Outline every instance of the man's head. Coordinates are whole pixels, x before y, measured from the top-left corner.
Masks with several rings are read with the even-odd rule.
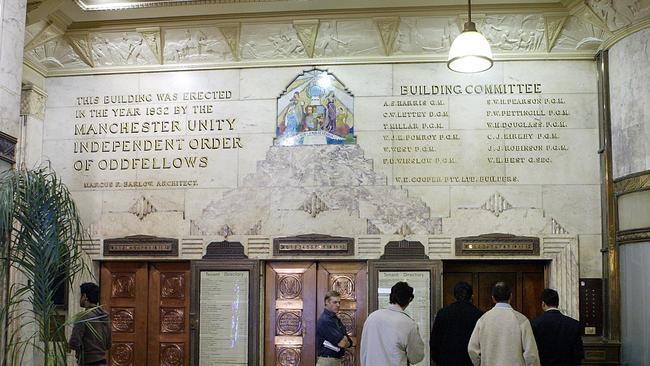
[[[87,283],[83,283],[80,287],[80,307],[90,307],[98,304],[99,300],[100,291],[99,286],[94,283],[89,282]]]
[[[414,298],[414,292],[413,288],[409,286],[407,282],[397,282],[391,289],[389,300],[390,304],[395,304],[399,305],[404,310]]]
[[[547,289],[544,289],[541,296],[542,306],[543,310],[545,310],[545,311],[550,308],[557,308],[559,305],[559,297],[558,292],[554,290],[549,288],[545,288]]]
[[[330,311],[336,313],[339,311],[340,305],[340,297],[341,297],[339,292],[333,290],[327,292],[324,299],[325,301],[325,308]]]
[[[511,290],[509,286],[504,282],[497,282],[494,286],[492,290],[492,298],[495,303],[510,303],[511,295]]]
[[[472,286],[467,283],[462,281],[457,283],[454,287],[454,296],[457,301],[461,301],[470,302],[473,294]]]

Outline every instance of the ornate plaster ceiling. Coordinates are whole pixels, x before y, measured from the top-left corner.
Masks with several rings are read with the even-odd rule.
[[[48,76],[96,73],[199,68],[235,68],[239,67],[324,64],[441,61],[445,60],[452,40],[459,34],[466,19],[466,8],[463,1],[452,0],[434,1],[435,5],[422,6],[422,0],[402,0],[399,7],[394,7],[394,0],[357,1],[321,0],[271,0],[262,2],[229,0],[229,4],[210,4],[192,5],[196,0],[186,0],[189,4],[113,11],[83,11],[71,0],[30,0],[25,43],[25,64]],[[523,1],[485,0],[473,6],[473,19],[491,44],[496,60],[519,59],[567,59],[592,58],[598,50],[606,48],[627,34],[650,25],[650,0]],[[132,3],[144,3],[152,0],[120,0]],[[104,3],[110,0],[82,0],[87,2]],[[362,7],[370,3],[376,7]],[[148,16],[137,16],[145,11]]]

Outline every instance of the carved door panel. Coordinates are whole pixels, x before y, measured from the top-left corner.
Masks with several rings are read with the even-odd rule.
[[[154,263],[149,266],[149,304],[148,349],[148,365],[180,366],[189,364],[189,293],[190,263]]]
[[[265,366],[314,366],[315,354],[314,340],[315,336],[316,308],[315,304],[316,294],[316,262],[277,262],[267,264],[266,270],[265,315]]]
[[[320,262],[318,266],[317,289],[317,316],[323,313],[324,305],[324,301],[325,293],[330,290],[337,290],[341,295],[341,304],[339,315],[348,332],[353,340],[354,346],[346,351],[343,361],[344,366],[359,366],[359,347],[363,325],[367,316],[367,268],[366,263],[326,262]]]
[[[190,267],[189,263],[103,262],[101,268],[101,303],[111,316],[111,325],[113,340],[113,345],[109,355],[109,366],[183,366],[189,364],[189,273]]]
[[[146,365],[147,334],[148,268],[147,263],[139,262],[114,262],[102,264],[101,273],[101,303],[106,311],[110,314],[112,335],[112,347],[109,353],[109,366],[135,366]]]
[[[322,313],[324,306],[323,297],[327,291],[333,289],[339,291],[342,295],[341,306],[339,315],[352,337],[356,346],[359,342],[362,328],[367,315],[367,274],[366,263],[350,262],[276,262],[267,264],[266,271],[265,310],[265,366],[315,366],[317,350],[315,342],[315,327],[318,316]],[[344,365],[349,366],[358,365],[359,347],[354,347],[345,354]]]

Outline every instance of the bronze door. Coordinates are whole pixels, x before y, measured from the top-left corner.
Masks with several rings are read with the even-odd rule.
[[[323,299],[326,292],[334,288],[342,294],[340,316],[355,344],[358,345],[363,324],[367,316],[367,271],[365,263],[355,262],[273,262],[266,265],[265,318],[265,366],[315,366],[317,351],[315,343],[315,330],[317,318],[322,313],[324,305]],[[344,365],[349,366],[358,365],[359,347],[354,347],[345,352]]]
[[[534,318],[542,313],[540,297],[542,291],[545,287],[545,262],[539,261],[444,261],[443,266],[443,299],[444,305],[454,302],[453,288],[457,282],[464,281],[472,285],[474,295],[472,300],[474,304],[483,311],[488,311],[494,306],[491,297],[491,291],[494,284],[500,281],[506,282],[512,288],[512,298],[511,305],[518,311],[525,315],[530,319]]]
[[[189,263],[103,262],[101,269],[101,303],[111,316],[111,325],[113,340],[113,346],[109,354],[109,366],[165,365],[184,366],[189,365]]]

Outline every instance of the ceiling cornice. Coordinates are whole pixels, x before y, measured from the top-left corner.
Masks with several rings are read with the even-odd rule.
[[[25,50],[25,59],[46,76],[188,70],[308,65],[444,62],[451,42],[460,33],[467,14],[465,5],[446,5],[441,6],[410,6],[381,8],[292,11],[286,11],[113,20],[70,23],[62,37],[51,34],[40,35],[40,42],[32,41],[33,49]],[[612,22],[619,13],[607,13],[588,2],[567,0],[554,2],[506,4],[481,4],[473,7],[473,18],[492,46],[496,60],[529,60],[592,59],[599,50],[606,49],[624,37],[650,25],[650,5],[639,5],[633,18],[620,18]],[[49,17],[51,22],[56,18],[58,24],[70,22],[65,15],[58,12]],[[40,29],[27,28],[27,34],[37,38]],[[389,19],[390,27],[380,26]],[[621,25],[621,19],[629,22]]]
[[[467,6],[419,6],[411,7],[374,8],[355,9],[279,11],[252,13],[217,14],[194,16],[186,16],[130,19],[110,20],[83,22],[73,22],[69,28],[77,30],[117,29],[141,26],[172,26],[179,24],[201,23],[216,21],[246,21],[250,20],[261,21],[271,21],[289,18],[294,19],[329,18],[346,18],[384,16],[450,16],[465,15],[467,11]],[[556,14],[569,14],[569,10],[560,3],[552,3],[532,4],[522,3],[515,6],[508,4],[498,4],[472,5],[473,14],[541,14],[551,13]]]

